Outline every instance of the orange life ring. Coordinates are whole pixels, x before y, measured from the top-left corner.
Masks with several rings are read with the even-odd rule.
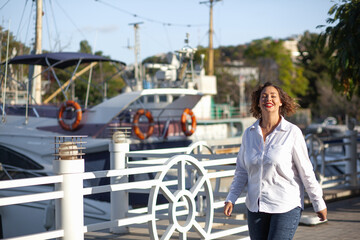
[[[59,124],[64,130],[73,131],[78,128],[80,123],[82,119],[82,110],[80,106],[77,102],[70,100],[69,100],[64,103],[61,106],[59,110],[58,117]],[[62,116],[65,110],[70,107],[76,110],[76,117],[72,124],[66,124]]]
[[[182,129],[184,133],[186,136],[190,136],[195,132],[197,123],[196,120],[196,118],[194,114],[191,109],[187,108],[183,111],[181,118],[181,123]],[[188,129],[187,126],[187,115],[189,115],[190,116],[192,121],[191,124],[191,129]]]
[[[154,121],[151,112],[147,110],[143,109],[139,109],[136,113],[133,120],[133,130],[136,135],[139,139],[144,140],[148,138],[153,134],[154,128]],[[148,129],[145,135],[140,129],[139,126],[139,120],[142,115],[145,115],[147,118],[149,122]]]

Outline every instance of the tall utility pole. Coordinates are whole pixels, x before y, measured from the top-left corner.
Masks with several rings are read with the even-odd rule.
[[[41,54],[42,52],[42,25],[43,7],[42,0],[36,0],[36,22],[35,33],[36,31],[35,38],[35,43],[34,50],[35,54]],[[41,90],[42,92],[41,73],[41,66],[39,65],[35,65],[34,67],[34,71],[33,76],[36,78],[33,78],[33,94],[35,101],[38,105],[42,103]]]
[[[133,25],[134,29],[134,42],[135,40],[134,47],[134,54],[135,58],[134,67],[134,73],[137,85],[136,83],[135,91],[136,90],[142,90],[142,79],[143,81],[142,74],[142,66],[140,56],[140,42],[138,33],[139,25],[139,24],[143,24],[143,22],[140,22],[136,23],[131,23],[128,25]],[[140,63],[137,61],[140,60]]]
[[[213,5],[217,2],[222,1],[220,0],[208,0],[210,1],[204,1],[199,3],[201,4],[205,4],[209,3],[210,12],[209,21],[209,38],[208,55],[208,75],[213,75],[214,73],[214,59],[213,40]]]

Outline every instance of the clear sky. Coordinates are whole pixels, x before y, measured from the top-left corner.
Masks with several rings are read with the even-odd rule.
[[[78,51],[80,40],[87,40],[95,51],[101,50],[106,55],[129,64],[134,63],[134,50],[127,48],[134,46],[134,31],[132,23],[144,22],[139,27],[140,55],[141,59],[157,54],[182,49],[186,33],[190,33],[190,45],[194,47],[199,46],[208,46],[209,17],[209,5],[200,3],[206,0],[47,0],[43,0],[43,37],[42,48],[51,51]],[[214,47],[235,45],[242,44],[266,37],[279,38],[285,38],[304,33],[306,31],[321,33],[322,29],[317,29],[318,25],[326,24],[330,7],[339,1],[324,0],[222,0],[214,5],[213,11],[214,25]],[[32,0],[0,0],[0,9],[1,25],[6,29],[10,29],[19,41],[25,42],[29,46],[34,39],[35,31],[35,5]]]

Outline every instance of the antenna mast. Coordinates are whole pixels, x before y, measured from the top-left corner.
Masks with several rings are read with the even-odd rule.
[[[134,49],[134,54],[135,58],[134,67],[134,72],[135,78],[137,82],[136,86],[136,90],[141,90],[142,88],[142,79],[143,81],[142,72],[142,65],[140,55],[140,43],[138,31],[139,27],[139,24],[143,24],[143,22],[139,22],[137,23],[131,23],[128,25],[133,25],[134,29],[134,42],[135,40]],[[137,61],[140,60],[140,62]]]
[[[217,2],[222,1],[220,0],[210,0],[208,1],[204,1],[199,3],[201,4],[205,4],[209,3],[210,8],[209,25],[209,38],[208,57],[209,57],[208,64],[208,75],[210,75],[210,76],[214,74],[214,59],[213,40],[213,5]]]

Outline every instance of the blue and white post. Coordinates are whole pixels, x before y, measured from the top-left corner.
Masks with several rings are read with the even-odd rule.
[[[81,155],[78,148],[75,143],[70,141],[61,143],[59,147],[59,158],[53,161],[54,173],[63,176],[63,181],[55,186],[56,190],[63,191],[63,198],[57,200],[55,205],[56,225],[56,229],[63,229],[64,233],[64,240],[84,240],[84,217],[83,192],[83,178],[82,173],[84,173],[84,159],[77,157]]]
[[[112,142],[109,144],[110,158],[110,170],[120,170],[126,168],[126,155],[129,151],[129,143],[127,142],[125,134],[120,131],[118,131],[113,134]],[[116,221],[121,219],[125,219],[129,208],[128,193],[125,191],[111,191],[111,221]],[[128,176],[117,176],[111,178],[111,185],[124,183],[128,182]],[[110,229],[111,233],[127,233],[129,228],[122,226],[117,226]]]

